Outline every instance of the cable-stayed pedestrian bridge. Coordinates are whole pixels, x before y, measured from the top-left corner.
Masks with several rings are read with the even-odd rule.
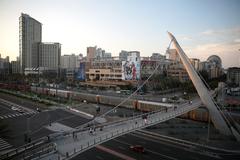
[[[193,99],[192,104],[187,103],[177,106],[170,108],[155,111],[143,114],[136,116],[120,121],[103,125],[96,126],[88,128],[84,130],[77,131],[73,131],[64,136],[60,136],[51,141],[55,144],[56,152],[52,154],[53,157],[63,159],[73,157],[78,154],[87,150],[97,145],[117,137],[134,131],[140,129],[160,123],[176,117],[186,113],[197,108],[201,105],[201,100],[198,98],[194,100]]]
[[[214,102],[210,92],[206,87],[194,69],[191,65],[188,58],[183,51],[173,35],[169,33],[171,40],[174,44],[177,51],[200,97],[193,100],[192,99],[192,103],[186,103],[161,110],[158,110],[129,118],[120,121],[98,125],[94,125],[95,120],[91,121],[92,125],[88,127],[84,126],[82,128],[55,134],[52,135],[46,139],[42,139],[40,143],[39,147],[35,147],[29,152],[24,152],[23,156],[26,159],[55,159],[69,159],[97,145],[117,137],[134,131],[140,129],[160,123],[176,117],[186,113],[199,107],[203,103],[208,109],[210,113],[211,118],[216,128],[222,133],[228,135],[232,134],[238,139],[240,139],[237,130],[233,128],[233,127],[220,112],[220,110]],[[13,155],[17,155],[19,151],[15,151],[15,153],[10,153],[3,158],[7,158],[14,159]],[[99,118],[103,117],[112,111],[108,111]],[[114,106],[113,110],[117,108],[119,105],[115,107]],[[16,156],[17,160],[21,157]],[[146,80],[142,86],[147,82]],[[147,80],[150,79],[151,75]]]

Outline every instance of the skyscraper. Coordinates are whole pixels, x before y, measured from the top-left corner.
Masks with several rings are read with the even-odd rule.
[[[53,42],[49,43],[43,42],[45,43],[39,43],[39,67],[45,67],[43,68],[51,70],[55,70],[59,69],[60,65],[61,49],[61,44],[59,43],[55,43]]]
[[[20,63],[21,73],[24,73],[24,69],[27,68],[34,68],[39,66],[39,64],[38,43],[42,41],[42,24],[33,18],[26,14],[24,14],[22,13],[19,19],[19,51]]]
[[[91,61],[95,58],[96,54],[97,47],[96,46],[94,47],[87,47],[87,61]]]

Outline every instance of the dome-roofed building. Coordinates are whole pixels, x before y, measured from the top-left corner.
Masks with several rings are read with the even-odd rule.
[[[217,78],[223,74],[222,67],[222,61],[220,57],[216,55],[212,55],[208,57],[207,62],[207,71],[209,75],[209,77],[210,79],[215,78]]]
[[[216,65],[216,67],[222,68],[222,62],[220,57],[216,55],[212,55],[208,57],[207,61],[211,63],[212,64]]]

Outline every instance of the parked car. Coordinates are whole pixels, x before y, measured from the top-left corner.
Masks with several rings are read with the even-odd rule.
[[[131,145],[130,148],[130,150],[140,153],[145,153],[144,147],[140,145]]]

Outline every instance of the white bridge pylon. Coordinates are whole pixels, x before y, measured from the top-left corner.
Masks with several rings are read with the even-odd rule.
[[[212,121],[216,129],[217,129],[223,134],[227,135],[231,135],[232,134],[230,129],[227,124],[218,110],[211,97],[211,95],[209,91],[206,87],[193,67],[190,62],[187,56],[182,49],[178,43],[175,37],[169,32],[168,33],[170,38],[173,43],[175,48],[181,59],[184,66],[187,71],[189,76],[195,87],[201,99],[204,104],[208,108],[210,115]]]

